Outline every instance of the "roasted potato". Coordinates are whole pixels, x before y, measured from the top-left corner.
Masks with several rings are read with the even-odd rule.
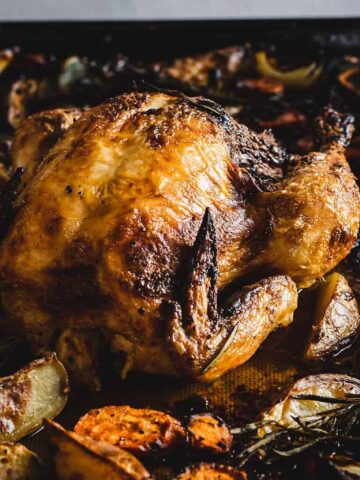
[[[332,410],[337,406],[332,402],[327,402],[326,399],[343,400],[354,394],[360,395],[360,380],[347,375],[337,374],[321,374],[308,376],[297,381],[286,393],[283,399],[277,403],[269,410],[263,414],[264,423],[270,423],[260,428],[258,433],[261,436],[274,430],[279,425],[291,428],[298,426],[296,418],[306,419],[323,412]],[[296,398],[301,395],[323,397],[324,401]]]
[[[14,374],[0,379],[0,441],[7,441],[14,442],[41,427],[44,418],[53,418],[61,412],[66,404],[68,391],[68,382],[67,373],[54,353],[41,359],[34,361]]]
[[[129,453],[119,448],[104,442],[99,442],[88,437],[84,437],[75,433],[67,431],[58,424],[49,420],[45,420],[45,426],[50,442],[55,448],[55,454],[54,459],[55,469],[59,480],[73,480],[77,479],[86,480],[142,480],[149,479],[150,475],[143,465],[134,457]]]
[[[305,359],[310,360],[320,360],[337,353],[351,343],[358,333],[360,328],[360,316],[357,302],[352,290],[344,276],[339,273],[335,272],[328,276],[323,284],[319,288],[319,292],[316,306],[314,323],[313,328],[305,354]]]
[[[0,443],[0,480],[38,480],[45,479],[45,470],[37,455],[29,450],[24,446],[20,444],[6,443]]]
[[[192,415],[187,426],[188,440],[192,448],[214,454],[223,454],[229,452],[231,448],[233,439],[229,429],[223,420],[208,413]]]
[[[176,477],[176,480],[246,480],[247,476],[245,472],[238,470],[228,466],[212,464],[207,464],[203,463],[197,466],[187,468],[183,473]]]
[[[185,430],[179,421],[167,414],[159,411],[147,409],[136,409],[129,406],[107,406],[105,407],[91,410],[79,420],[75,427],[75,432],[81,435],[86,435],[96,440],[104,441],[134,453],[140,454],[169,451],[180,444],[185,440]]]

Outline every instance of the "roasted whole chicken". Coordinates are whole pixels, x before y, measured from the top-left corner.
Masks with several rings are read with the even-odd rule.
[[[359,192],[343,152],[352,135],[352,118],[327,108],[318,122],[319,150],[303,157],[289,156],[268,132],[257,134],[237,123],[219,105],[200,97],[187,97],[178,93],[157,91],[150,93],[130,93],[115,98],[81,114],[68,112],[61,128],[51,128],[52,119],[59,121],[60,111],[45,114],[47,129],[52,137],[46,154],[46,133],[41,128],[44,116],[29,117],[18,130],[13,149],[13,164],[31,172],[25,182],[21,182],[19,170],[10,185],[18,188],[18,196],[7,194],[12,201],[11,215],[7,211],[0,257],[1,297],[8,331],[25,333],[36,343],[52,344],[66,331],[71,339],[79,332],[101,332],[114,351],[125,352],[127,360],[123,372],[133,369],[184,376],[209,381],[246,362],[275,327],[289,325],[297,305],[297,287],[308,287],[338,264],[349,252],[357,236],[360,211]],[[42,138],[39,149],[33,135],[26,135],[30,127]],[[31,152],[22,161],[23,150]],[[55,130],[59,138],[54,146]]]

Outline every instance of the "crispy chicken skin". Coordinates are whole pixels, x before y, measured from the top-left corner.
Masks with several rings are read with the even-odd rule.
[[[33,175],[37,167],[50,149],[62,135],[81,115],[81,110],[73,107],[68,109],[57,109],[41,112],[30,116],[23,121],[17,130],[12,146],[12,162],[14,169],[21,167],[25,167],[25,172],[22,178],[22,183],[26,183]]]
[[[290,323],[296,304],[296,287],[289,275],[301,286],[309,285],[337,264],[349,251],[356,237],[359,224],[359,192],[342,151],[350,135],[351,122],[331,110],[326,111],[319,131],[324,138],[320,151],[303,158],[290,159],[269,134],[258,135],[228,117],[220,107],[205,99],[158,92],[125,94],[85,112],[51,149],[14,205],[14,216],[1,247],[0,266],[2,302],[10,327],[26,332],[43,334],[65,328],[101,328],[110,333],[113,347],[128,354],[127,368],[174,374],[179,373],[205,380],[212,380],[247,360],[276,326]],[[240,278],[254,278],[255,278],[268,277],[246,288],[223,305],[217,299],[217,292]],[[279,167],[284,162],[284,175]]]

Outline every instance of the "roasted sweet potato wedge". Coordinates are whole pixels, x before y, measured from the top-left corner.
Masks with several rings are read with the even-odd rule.
[[[38,480],[45,479],[45,469],[36,454],[29,450],[24,445],[4,442],[0,444],[0,480]]]
[[[202,463],[202,464],[192,467],[187,468],[184,472],[177,477],[176,480],[246,480],[247,476],[245,472],[238,470],[228,466]]]
[[[303,421],[323,412],[332,410],[337,406],[336,399],[340,402],[348,399],[355,394],[360,396],[360,380],[347,375],[339,374],[320,374],[318,375],[311,375],[301,379],[291,386],[285,394],[282,400],[277,403],[263,415],[264,424],[269,423],[260,428],[258,433],[261,436],[276,429],[278,425],[293,428],[299,425],[296,421],[298,417]]]
[[[86,435],[96,440],[104,441],[134,453],[141,454],[169,451],[183,442],[185,438],[185,430],[179,421],[167,414],[159,411],[147,409],[136,409],[129,406],[107,406],[102,408],[91,410],[79,420],[75,427],[75,432],[81,435]]]
[[[104,442],[99,442],[88,437],[84,437],[75,433],[67,431],[58,424],[49,420],[45,420],[45,426],[50,442],[55,448],[55,454],[54,459],[55,469],[59,480],[73,480],[77,479],[86,480],[141,480],[150,479],[150,474],[140,462],[133,456],[129,453],[119,448]]]
[[[326,277],[325,281],[319,288],[318,296],[312,333],[305,354],[305,359],[310,360],[321,360],[337,353],[351,344],[354,339],[358,335],[360,327],[360,315],[356,299],[350,286],[344,276],[339,273],[335,272]]]
[[[223,454],[229,452],[231,448],[233,439],[230,430],[222,419],[213,415],[206,413],[202,414],[191,415],[187,426],[188,440],[192,448],[214,454]]]
[[[0,441],[7,441],[14,442],[41,427],[44,418],[54,418],[62,411],[67,401],[68,387],[67,372],[54,354],[47,357],[34,361],[14,374],[0,379]]]

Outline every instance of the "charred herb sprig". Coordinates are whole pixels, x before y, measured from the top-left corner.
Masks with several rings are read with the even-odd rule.
[[[291,398],[302,401],[313,401],[335,405],[334,407],[314,415],[303,417],[292,417],[296,425],[292,427],[285,426],[275,421],[261,421],[250,424],[242,428],[236,428],[232,430],[233,435],[251,436],[246,448],[237,455],[241,467],[252,457],[256,455],[268,464],[285,457],[293,457],[302,453],[307,450],[312,449],[324,454],[346,452],[348,456],[355,461],[360,460],[360,394],[349,394],[343,399],[314,395],[296,395]],[[261,437],[257,434],[263,428],[270,430]]]

